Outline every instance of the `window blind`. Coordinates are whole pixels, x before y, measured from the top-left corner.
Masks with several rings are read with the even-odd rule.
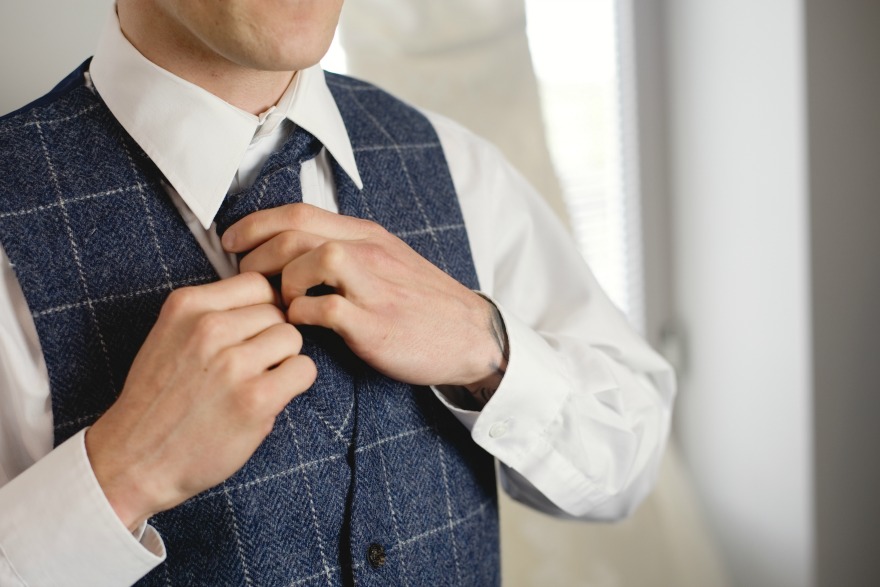
[[[528,35],[535,71],[538,79],[549,146],[570,218],[573,233],[580,249],[603,288],[637,328],[643,329],[644,315],[639,204],[632,83],[625,15],[616,0],[527,0]]]

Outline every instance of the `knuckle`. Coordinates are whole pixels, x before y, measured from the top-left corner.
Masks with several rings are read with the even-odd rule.
[[[286,318],[287,321],[292,324],[301,324],[301,321],[304,317],[301,306],[302,300],[299,296],[291,298],[287,309]]]
[[[240,258],[239,263],[239,272],[242,274],[248,274],[254,271],[251,268],[254,263],[252,255],[248,254]]]
[[[281,287],[280,289],[282,297],[286,302],[290,303],[305,292],[297,287],[295,280],[291,276],[292,271],[287,266],[282,272]]]
[[[249,362],[242,352],[236,352],[231,349],[226,349],[218,354],[216,358],[218,375],[226,382],[235,382],[241,380],[248,371],[248,366]]]
[[[234,408],[238,413],[246,418],[254,420],[264,420],[267,413],[267,397],[265,391],[255,382],[240,386],[234,396]]]
[[[307,206],[296,204],[290,204],[285,209],[285,223],[290,226],[294,227],[301,226],[308,222],[311,211]]]
[[[280,235],[279,234],[278,241],[279,253],[285,257],[289,257],[295,253],[298,247],[298,234],[294,231],[286,231]]]
[[[226,330],[228,326],[228,320],[224,314],[219,312],[211,312],[201,316],[197,321],[195,328],[197,338],[201,340],[213,340],[222,335]]]
[[[295,287],[286,280],[282,279],[281,290],[281,295],[283,299],[292,305],[296,299],[299,292],[296,287]]]
[[[387,230],[381,225],[375,222],[369,220],[363,219],[358,219],[359,224],[359,228],[372,236],[381,236],[387,234]]]
[[[267,278],[258,272],[252,271],[246,271],[239,275],[241,286],[248,290],[248,297],[252,297],[255,299],[272,299],[273,294],[272,287]]]
[[[305,355],[296,355],[285,360],[284,376],[278,380],[278,393],[290,399],[304,392],[312,386],[317,378],[318,373],[316,365],[312,359]]]
[[[290,344],[298,349],[301,347],[303,341],[301,333],[296,327],[289,323],[285,323],[279,326],[279,327],[284,329],[283,333]]]
[[[345,303],[344,298],[338,295],[327,295],[323,301],[322,307],[321,311],[326,322],[330,324],[337,324],[341,321]]]
[[[258,272],[252,271],[246,271],[241,273],[238,277],[241,285],[244,287],[252,288],[256,290],[262,289],[268,287],[270,287],[266,278]]]
[[[274,323],[278,325],[283,325],[287,324],[286,317],[283,311],[279,307],[272,304],[266,304],[267,311],[271,314],[271,317]]]
[[[183,315],[194,311],[197,305],[198,293],[194,287],[190,286],[180,288],[172,291],[167,298],[163,306],[163,310],[168,314],[175,316]]]
[[[320,246],[318,259],[321,266],[328,270],[332,270],[340,268],[345,261],[346,253],[346,248],[344,244],[338,241],[330,241]]]

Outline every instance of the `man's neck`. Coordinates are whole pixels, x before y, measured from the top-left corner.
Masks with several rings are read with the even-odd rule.
[[[276,104],[290,84],[296,72],[288,71],[264,71],[244,67],[218,55],[198,40],[191,37],[157,12],[138,9],[129,9],[127,4],[121,2],[118,6],[118,14],[122,32],[133,46],[146,58],[160,67],[206,90],[230,104],[250,113],[258,115]]]

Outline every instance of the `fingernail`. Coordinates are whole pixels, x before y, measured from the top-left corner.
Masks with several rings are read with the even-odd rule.
[[[225,249],[232,250],[235,244],[236,236],[235,231],[229,228],[222,237],[221,242]]]

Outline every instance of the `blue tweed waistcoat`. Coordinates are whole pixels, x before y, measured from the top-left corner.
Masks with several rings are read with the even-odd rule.
[[[150,520],[165,540],[169,558],[138,584],[142,585],[494,585],[499,582],[497,516],[493,461],[428,390],[388,379],[362,363],[329,331],[308,329],[304,351],[315,359],[320,374],[315,386],[285,407],[268,438],[240,471],[223,483]],[[56,445],[95,421],[118,397],[131,364],[169,293],[176,288],[219,279],[164,191],[161,174],[84,81],[85,63],[47,96],[0,121],[0,241],[13,264],[37,328],[50,377]],[[369,84],[328,73],[328,84],[345,121],[365,186],[362,192],[333,164],[343,212],[375,220],[468,287],[478,286],[456,194],[435,131],[422,115]]]

